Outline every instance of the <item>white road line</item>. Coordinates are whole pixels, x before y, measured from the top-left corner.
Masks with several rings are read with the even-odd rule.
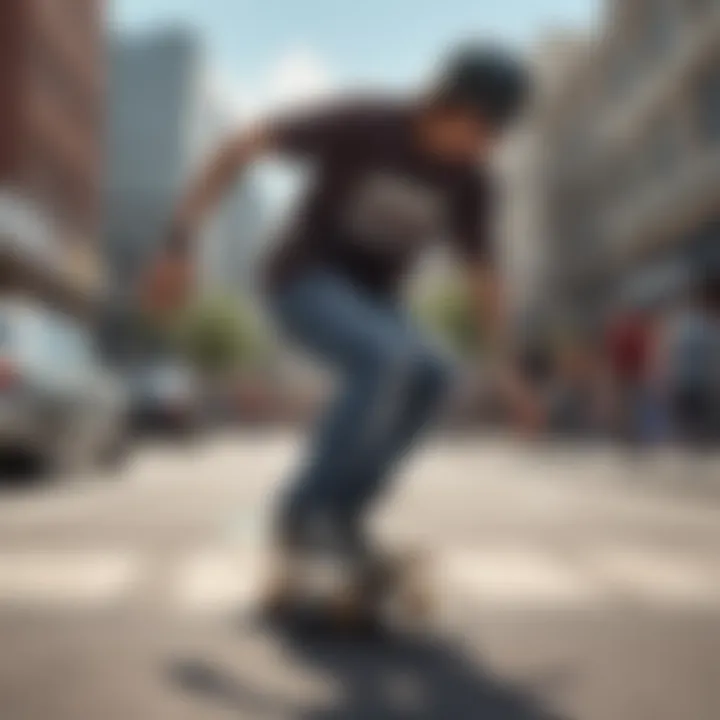
[[[720,567],[668,552],[644,550],[623,546],[600,548],[589,559],[597,574],[617,594],[642,602],[677,604],[717,604],[720,609]]]
[[[459,596],[464,600],[469,599],[483,604],[520,605],[549,605],[586,604],[598,596],[598,591],[591,578],[578,571],[578,567],[550,553],[532,549],[497,549],[451,552],[437,559],[437,585],[450,598]]]
[[[699,606],[720,609],[720,567],[709,559],[623,545],[580,548],[570,557],[542,547],[514,546],[443,548],[429,558],[428,575],[438,591],[440,604],[471,603],[487,608],[538,609],[594,607],[609,600],[631,601],[643,604],[693,609]],[[58,608],[100,608],[146,597],[154,577],[169,577],[169,583],[162,589],[161,606],[184,614],[217,615],[246,609],[257,602],[267,568],[263,554],[256,548],[247,547],[239,550],[223,546],[211,546],[170,558],[133,552],[25,551],[0,553],[0,610],[5,607]]]
[[[180,610],[200,614],[238,610],[252,605],[259,595],[262,579],[262,559],[259,554],[241,553],[234,553],[228,550],[207,550],[194,554],[180,563],[172,581],[171,589],[173,596],[172,600]]]
[[[442,552],[431,558],[427,573],[438,590],[440,604],[457,599],[491,605],[532,607],[563,606],[567,604],[592,604],[600,593],[589,576],[585,576],[572,564],[564,562],[550,553],[528,549],[490,549],[473,551],[467,550]],[[173,603],[182,611],[200,614],[213,614],[239,610],[252,606],[257,599],[262,585],[264,568],[262,558],[255,553],[234,554],[227,551],[209,550],[185,558],[179,564],[172,587]]]
[[[50,552],[26,551],[0,554],[0,605],[9,605],[25,607],[65,606],[72,607],[106,606],[127,598],[137,585],[141,574],[142,565],[136,555],[123,553],[104,553]]]

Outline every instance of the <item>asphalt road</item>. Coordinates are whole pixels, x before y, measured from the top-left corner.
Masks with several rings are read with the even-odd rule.
[[[716,720],[720,715],[720,461],[678,459],[666,454],[628,458],[601,449],[531,448],[498,440],[455,439],[436,442],[408,467],[378,519],[378,531],[393,542],[419,544],[429,550],[428,570],[437,587],[438,611],[424,627],[365,642],[302,638],[269,633],[253,621],[253,605],[261,571],[265,521],[275,489],[297,458],[298,444],[289,436],[256,434],[205,440],[193,446],[144,448],[122,474],[78,477],[28,489],[9,488],[0,494],[0,719],[7,720],[145,720],[300,718],[304,720],[410,718],[528,720]]]

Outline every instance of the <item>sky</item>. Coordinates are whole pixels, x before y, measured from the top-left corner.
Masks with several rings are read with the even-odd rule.
[[[391,86],[416,82],[433,69],[439,55],[453,42],[473,37],[499,39],[525,48],[546,31],[561,28],[583,28],[592,24],[599,0],[111,0],[113,26],[122,31],[135,31],[171,24],[192,26],[204,40],[226,88],[232,87],[249,112],[294,96],[313,96],[338,86]]]
[[[547,33],[559,30],[582,30],[592,26],[600,0],[110,0],[112,28],[120,33],[135,33],[175,25],[195,30],[206,46],[216,98],[240,119],[265,116],[280,108],[308,102],[344,88],[413,88],[432,72],[443,53],[456,42],[479,37],[527,48]],[[273,164],[256,172],[256,181],[279,218],[302,186],[301,175]]]

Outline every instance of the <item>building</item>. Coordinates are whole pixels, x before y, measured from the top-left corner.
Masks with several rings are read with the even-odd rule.
[[[530,57],[537,86],[536,102],[505,144],[499,158],[497,174],[503,200],[497,229],[501,262],[509,293],[508,306],[511,321],[516,334],[527,337],[536,328],[543,315],[549,312],[548,302],[552,292],[553,256],[549,251],[552,241],[545,173],[548,155],[547,107],[554,107],[570,76],[587,49],[587,39],[575,33],[558,32],[545,38],[534,47]]]
[[[622,301],[669,302],[711,264],[720,268],[720,2],[707,0],[671,0],[651,6],[638,2],[616,2],[609,7],[609,23],[614,32],[608,34],[600,48],[607,79],[619,76],[614,85],[607,84],[622,100],[617,109],[609,113],[599,140],[607,150],[604,175],[606,202],[603,231],[612,270],[607,291]],[[613,73],[613,58],[626,58]]]
[[[104,0],[4,0],[0,28],[0,231],[0,287],[6,289],[27,289],[73,307],[89,297],[95,297],[102,287],[102,268],[99,260],[98,241],[101,218],[101,178],[102,174],[105,85]]]
[[[546,252],[554,260],[545,300],[556,316],[573,316],[571,322],[592,323],[629,305],[675,303],[711,264],[720,266],[720,3],[715,0],[665,0],[651,3],[641,0],[610,0],[598,33],[554,97],[545,105],[540,122],[544,148],[542,179]]]
[[[173,209],[192,172],[226,133],[237,124],[237,113],[230,99],[219,92],[201,45],[193,35],[181,29],[170,29],[143,35],[119,38],[113,43],[110,66],[110,118],[105,249],[116,293],[122,295],[132,291],[139,276],[156,251],[168,226]],[[207,224],[200,246],[199,276],[201,291],[231,290],[241,281],[245,264],[241,239],[257,231],[258,198],[248,182],[242,182]]]
[[[210,296],[219,294],[229,296],[243,294],[255,286],[258,265],[264,252],[268,235],[265,224],[266,208],[260,188],[249,178],[239,183],[226,199],[213,223],[209,228],[202,247],[203,253],[200,264],[199,290],[201,294]]]

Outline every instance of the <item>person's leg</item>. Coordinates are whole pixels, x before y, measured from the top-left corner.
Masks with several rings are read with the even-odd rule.
[[[428,344],[405,318],[399,318],[398,334],[405,338],[404,344],[407,349],[404,374],[393,391],[395,398],[388,401],[396,403],[398,412],[383,438],[371,448],[361,463],[356,466],[350,490],[345,497],[345,512],[351,521],[359,526],[370,509],[386,491],[399,463],[404,459],[436,418],[441,405],[448,393],[454,373],[452,361],[440,350]]]
[[[281,532],[302,534],[317,519],[343,522],[340,509],[347,506],[347,497],[355,472],[366,456],[373,456],[395,422],[394,417],[404,405],[403,400],[395,395],[407,370],[408,352],[405,336],[399,332],[391,311],[338,277],[325,273],[316,272],[294,282],[274,300],[274,310],[281,325],[288,335],[330,367],[341,372],[342,387],[318,430],[310,456],[289,489],[281,510]]]

